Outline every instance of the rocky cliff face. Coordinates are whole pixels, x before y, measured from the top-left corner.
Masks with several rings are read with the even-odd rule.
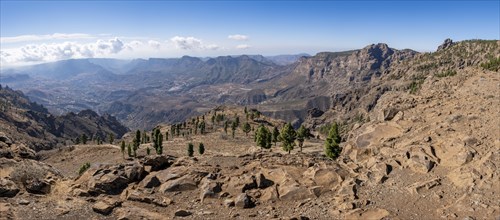
[[[89,138],[99,136],[102,140],[110,134],[113,134],[118,139],[129,130],[116,120],[116,118],[109,115],[100,116],[96,113],[90,110],[84,110],[77,114],[71,113],[60,116],[52,116],[43,106],[31,102],[22,92],[13,90],[9,88],[0,88],[0,127],[2,131],[7,133],[13,140],[23,143],[35,150],[50,149],[58,145],[64,146],[68,140],[72,140],[85,133]]]

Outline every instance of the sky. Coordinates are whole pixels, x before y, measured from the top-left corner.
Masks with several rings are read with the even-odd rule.
[[[391,47],[399,49],[410,48],[419,51],[434,51],[447,37],[456,41],[468,39],[500,39],[500,0],[480,1],[296,1],[92,1],[2,1],[0,3],[0,67],[32,64],[74,58],[117,58],[124,59],[158,57],[179,57],[185,55],[204,57],[225,55],[252,54],[272,55],[305,53],[314,54],[324,51],[339,51],[361,48],[374,43],[386,43]]]

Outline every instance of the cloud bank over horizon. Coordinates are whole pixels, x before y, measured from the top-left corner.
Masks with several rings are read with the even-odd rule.
[[[68,34],[54,33],[56,34],[38,35],[25,35],[10,37],[1,37],[0,61],[2,66],[12,66],[25,65],[69,59],[88,58],[131,58],[159,56],[181,56],[187,54],[198,54],[202,55],[206,52],[214,51],[233,52],[225,47],[191,36],[174,36],[167,40],[153,39],[145,37],[138,39],[131,37],[103,37],[104,34],[99,35],[83,34]],[[247,41],[249,36],[243,35],[229,35],[234,37],[229,39],[239,41]],[[246,43],[230,47],[235,51],[250,48]]]

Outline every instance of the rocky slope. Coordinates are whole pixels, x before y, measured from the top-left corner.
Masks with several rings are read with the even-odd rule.
[[[106,114],[101,116],[90,110],[85,110],[78,113],[70,113],[60,116],[54,116],[47,111],[43,106],[32,102],[20,91],[15,91],[7,87],[4,87],[0,89],[0,131],[7,133],[10,137],[16,141],[22,142],[34,150],[51,149],[57,146],[64,146],[73,142],[71,141],[85,133],[90,139],[99,136],[103,140],[109,134],[113,134],[118,139],[129,130],[118,122],[115,117]]]

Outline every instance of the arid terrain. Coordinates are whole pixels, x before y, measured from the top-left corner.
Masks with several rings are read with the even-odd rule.
[[[202,104],[196,102],[197,112],[185,112],[174,122],[167,120],[142,126],[135,117],[131,131],[119,123],[125,118],[108,115],[101,116],[91,111],[54,116],[42,106],[32,103],[22,93],[3,87],[0,96],[0,219],[464,219],[500,219],[500,66],[500,40],[478,40],[455,42],[447,39],[434,53],[420,53],[410,50],[395,50],[384,44],[374,44],[359,50],[337,53],[320,53],[286,65],[266,64],[265,81],[245,82],[244,74],[209,85],[198,85],[189,89],[197,94],[189,99],[205,98]],[[311,136],[306,139],[302,150],[297,146],[289,153],[282,149],[283,142],[273,143],[269,150],[257,146],[254,136],[259,125],[280,129],[291,121],[296,128],[301,124],[310,129]],[[244,95],[253,102],[215,102],[217,83],[244,85],[262,91]],[[332,122],[339,123],[342,149],[338,158],[332,159],[325,156],[324,144]],[[157,155],[151,141],[141,141],[134,158],[127,150],[136,138],[136,129],[152,138],[152,128],[159,130],[163,152]],[[85,144],[74,140],[85,133],[90,137]],[[239,57],[248,63],[263,65],[263,61],[247,60],[257,58]],[[241,93],[231,93],[228,100],[242,100]],[[188,143],[194,144],[194,156],[188,156]],[[232,133],[231,125],[237,118],[240,123]],[[249,122],[249,133],[244,133],[243,124]],[[148,101],[141,104],[153,108],[158,107]],[[201,155],[198,149],[201,142],[206,150]],[[268,69],[280,69],[278,75]],[[169,111],[162,106],[157,112]],[[205,60],[204,65],[217,65]],[[197,122],[203,122],[203,131]],[[191,101],[181,102],[187,106]],[[114,140],[108,138],[112,133]]]

